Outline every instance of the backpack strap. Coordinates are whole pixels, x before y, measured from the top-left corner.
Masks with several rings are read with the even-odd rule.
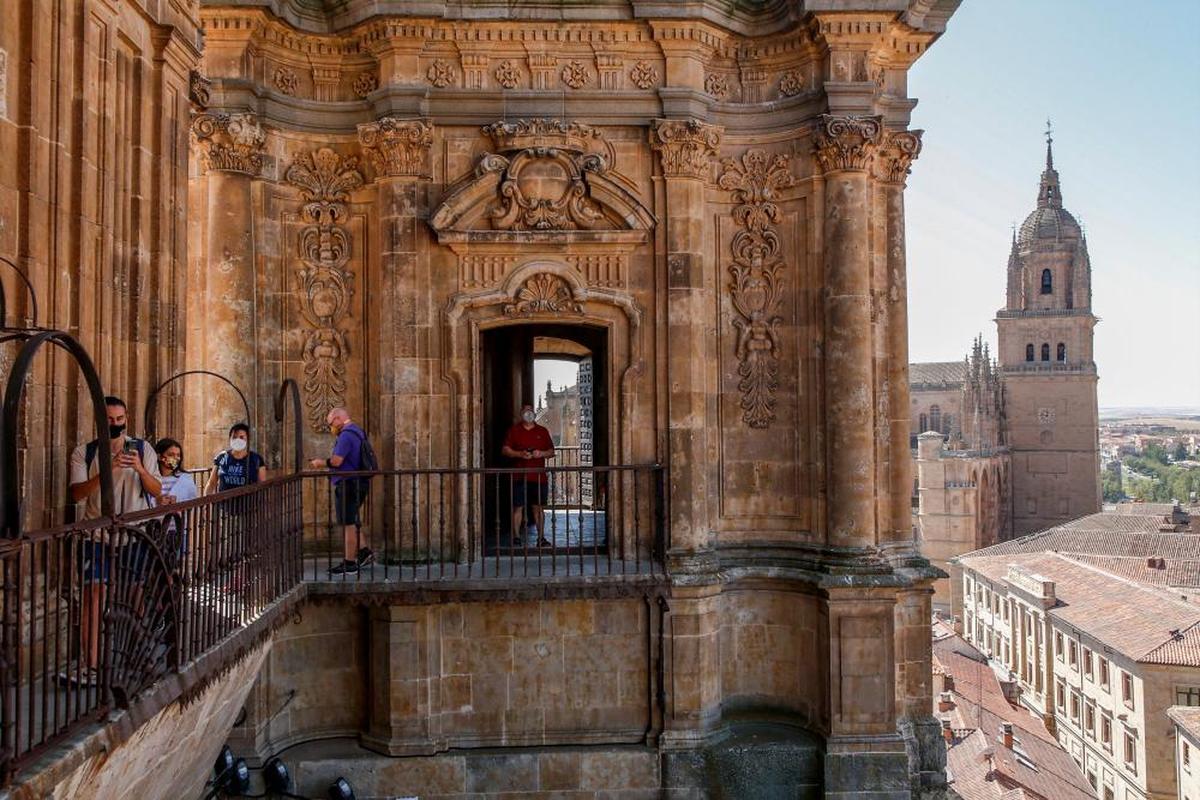
[[[85,472],[90,474],[90,468],[96,457],[98,450],[99,444],[98,440],[93,440],[88,442],[85,448]]]

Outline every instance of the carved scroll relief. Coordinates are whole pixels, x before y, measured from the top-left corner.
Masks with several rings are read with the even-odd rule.
[[[731,302],[737,315],[733,322],[737,332],[735,355],[739,362],[739,389],[742,393],[743,421],[752,428],[767,428],[775,417],[775,393],[778,387],[780,306],[783,294],[783,263],[780,257],[781,241],[775,226],[782,218],[777,203],[777,190],[793,185],[788,155],[769,156],[764,150],[751,149],[739,159],[724,159],[717,185],[732,192],[736,204],[732,217],[740,228],[731,240]]]
[[[354,295],[354,274],[345,267],[351,256],[351,236],[345,225],[349,192],[363,185],[363,177],[357,168],[357,158],[343,158],[330,148],[321,148],[311,153],[299,155],[286,173],[287,182],[301,188],[305,202],[300,215],[308,224],[301,230],[298,243],[301,266],[296,272],[301,315],[310,328],[306,335],[303,350],[305,403],[313,430],[323,430],[328,409],[346,404],[346,367],[349,351],[347,336],[342,326]]]

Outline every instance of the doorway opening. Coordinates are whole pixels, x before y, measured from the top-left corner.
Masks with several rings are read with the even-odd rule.
[[[518,421],[522,404],[534,405],[536,422],[548,430],[556,455],[546,462],[546,473],[488,473],[484,488],[484,545],[489,552],[547,546],[559,554],[585,548],[590,552],[608,547],[605,476],[588,469],[609,464],[609,435],[608,338],[606,329],[590,325],[520,324],[487,330],[482,333],[484,430],[482,464],[487,468],[515,468],[514,460],[503,455],[504,441]],[[526,498],[528,478],[543,478],[541,514],[541,531],[536,528],[537,516]],[[517,506],[530,512],[513,518]]]

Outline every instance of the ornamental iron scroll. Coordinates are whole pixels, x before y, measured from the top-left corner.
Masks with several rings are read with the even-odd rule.
[[[313,152],[299,155],[286,174],[287,182],[301,188],[305,201],[300,214],[308,223],[299,234],[299,254],[301,265],[297,272],[301,316],[310,327],[303,345],[305,403],[313,430],[322,430],[329,408],[345,405],[346,373],[349,345],[342,323],[347,316],[354,293],[354,274],[345,267],[351,256],[351,236],[345,225],[349,192],[363,185],[363,175],[357,170],[357,158],[343,158],[330,148],[321,148]]]
[[[783,263],[780,257],[781,240],[775,227],[782,215],[776,202],[778,190],[794,184],[788,155],[779,154],[771,157],[764,150],[750,149],[740,159],[724,158],[717,185],[732,192],[736,204],[732,217],[741,228],[733,237],[731,247],[733,263],[728,267],[733,280],[730,285],[732,305],[738,316],[732,321],[738,333],[734,352],[739,362],[739,389],[742,393],[743,420],[752,428],[767,428],[774,419],[775,393],[778,387],[779,357],[779,325],[784,319],[778,314],[783,292]]]
[[[515,302],[505,306],[504,310],[505,316],[529,316],[542,313],[559,314],[564,313],[583,314],[582,305],[576,301],[570,287],[562,278],[550,273],[539,273],[528,278],[516,293]]]

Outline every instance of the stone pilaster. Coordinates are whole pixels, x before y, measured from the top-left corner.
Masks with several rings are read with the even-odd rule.
[[[420,221],[427,216],[425,184],[430,175],[429,154],[433,139],[433,128],[427,121],[388,117],[358,126],[360,143],[376,172],[383,296],[380,321],[383,386],[380,433],[394,442],[394,466],[403,469],[430,465],[429,440],[423,433],[431,430],[430,413],[435,371],[431,348],[434,302],[427,261],[419,256],[418,238],[423,228]]]
[[[369,720],[361,742],[366,748],[390,756],[429,755],[437,750],[437,733],[432,720],[438,710],[440,693],[436,665],[441,661],[436,622],[438,611],[436,606],[415,607],[389,606],[370,608],[368,652],[370,661],[368,695]]]
[[[882,134],[880,117],[839,117],[824,115],[818,118],[815,139],[816,160],[825,175],[824,190],[825,349],[824,358],[827,459],[827,542],[833,546],[867,548],[877,544],[874,499],[874,401],[869,224],[870,211],[869,170]]]
[[[257,355],[255,351],[257,336],[255,262],[255,220],[261,218],[254,202],[253,183],[262,175],[266,135],[256,115],[247,113],[207,113],[196,116],[191,127],[203,173],[194,200],[202,204],[205,223],[200,252],[193,260],[192,288],[200,290],[191,292],[188,339],[189,367],[211,370],[229,379],[243,391],[251,404],[251,416],[256,417]],[[237,396],[225,388],[188,394],[202,405],[188,408],[188,418],[203,420],[199,452],[211,452],[213,445],[224,440],[230,425],[243,419],[245,412]],[[255,434],[261,420],[247,419]]]

